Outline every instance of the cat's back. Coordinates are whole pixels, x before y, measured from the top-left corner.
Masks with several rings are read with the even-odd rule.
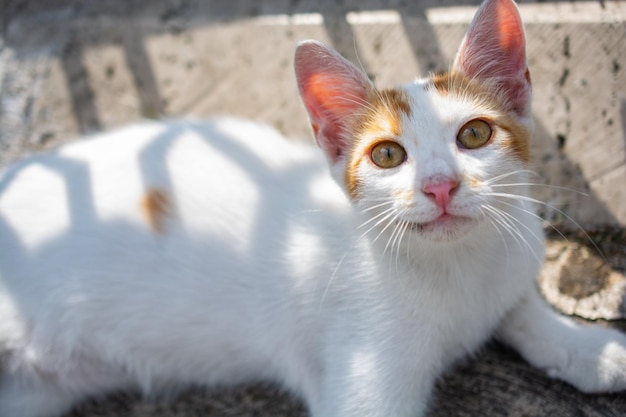
[[[208,269],[211,262],[224,264],[233,259],[276,259],[296,231],[311,235],[324,234],[323,228],[333,229],[342,224],[341,214],[350,211],[346,198],[329,176],[324,160],[312,146],[286,139],[271,128],[236,119],[221,118],[209,121],[183,120],[144,123],[90,138],[20,162],[8,168],[0,178],[0,279],[10,281],[12,277],[42,275],[38,288],[54,274],[81,273],[75,271],[119,269],[122,276],[142,275],[141,269],[151,265],[173,265],[192,268],[201,263]]]
[[[116,363],[122,358],[129,369],[146,370],[167,379],[183,371],[186,380],[218,368],[225,374],[246,374],[267,368],[267,359],[275,349],[276,332],[292,330],[289,295],[296,288],[308,295],[324,289],[325,283],[315,279],[318,275],[329,276],[343,252],[331,235],[345,237],[351,208],[341,190],[328,175],[326,163],[310,145],[287,140],[272,129],[244,121],[226,118],[209,121],[177,121],[145,123],[80,141],[12,165],[0,177],[0,315],[6,319],[0,324],[0,342],[23,346],[55,347],[59,352],[50,352],[50,364],[77,348],[100,353]],[[211,349],[233,351],[232,361],[216,354],[216,362],[205,359]],[[186,367],[166,358],[176,348],[187,361]]]
[[[221,118],[208,121],[190,120],[177,120],[139,124],[70,144],[53,151],[16,163],[0,175],[0,222],[4,224],[0,234],[15,234],[23,245],[34,248],[61,234],[120,222],[151,234],[162,235],[169,228],[181,227],[192,233],[207,226],[216,227],[221,223],[232,228],[256,217],[256,210],[281,208],[287,212],[294,203],[315,205],[317,201],[306,201],[318,197],[340,198],[337,188],[328,177],[323,159],[310,145],[286,139],[273,129],[247,121],[229,118]]]

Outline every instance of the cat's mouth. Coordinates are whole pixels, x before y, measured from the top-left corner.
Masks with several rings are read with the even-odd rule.
[[[436,240],[454,240],[464,235],[476,224],[477,220],[466,216],[458,216],[447,213],[445,213],[440,216],[427,222],[413,222],[405,220],[402,221],[409,230],[419,233],[424,236]]]

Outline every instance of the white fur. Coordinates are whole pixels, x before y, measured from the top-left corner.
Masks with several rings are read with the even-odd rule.
[[[540,235],[539,223],[531,214],[509,210],[529,228],[517,228],[530,249],[515,234],[499,231],[484,221],[461,239],[437,243],[418,237],[403,240],[412,246],[382,253],[389,235],[371,243],[382,227],[360,239],[367,214],[356,211],[328,175],[325,161],[310,147],[287,141],[270,129],[230,118],[211,122],[177,121],[140,125],[64,147],[51,154],[38,156],[11,167],[2,178],[0,193],[0,275],[2,279],[0,339],[4,347],[5,367],[0,385],[0,416],[54,416],[67,410],[75,401],[114,389],[139,386],[147,393],[191,384],[236,383],[251,379],[277,380],[305,397],[313,416],[416,416],[424,411],[434,379],[454,360],[475,350],[510,313],[499,334],[519,349],[530,361],[589,391],[623,390],[626,358],[624,336],[607,330],[579,328],[539,304],[532,281],[539,265],[529,250],[542,257],[542,246],[531,234]],[[141,216],[139,201],[149,187],[164,189],[173,199],[173,209],[161,234],[155,233]]]
[[[529,362],[587,392],[626,390],[626,337],[616,331],[580,326],[552,312],[538,296],[533,282],[543,257],[541,228],[523,186],[502,183],[527,183],[524,165],[503,149],[507,133],[497,129],[492,143],[469,153],[456,147],[456,133],[466,121],[489,112],[469,102],[440,95],[423,80],[403,87],[413,111],[404,117],[402,135],[395,139],[407,150],[407,161],[394,169],[381,170],[364,161],[357,168],[363,194],[351,203],[341,189],[347,154],[327,151],[329,163],[309,145],[288,141],[269,128],[234,119],[146,123],[68,145],[56,151],[28,159],[7,169],[0,178],[0,344],[3,368],[0,377],[0,416],[41,417],[60,415],[81,399],[119,389],[141,388],[146,394],[175,391],[191,384],[234,384],[250,380],[274,380],[304,397],[313,417],[412,417],[424,415],[435,379],[454,361],[474,351],[494,333],[519,351]],[[454,221],[437,222],[442,210],[421,190],[424,183],[453,177],[461,181],[447,209]],[[156,188],[171,201],[158,231],[142,211],[142,198]],[[509,199],[493,193],[517,194],[521,197]]]

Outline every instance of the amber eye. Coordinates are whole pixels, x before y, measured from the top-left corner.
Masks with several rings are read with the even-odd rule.
[[[393,168],[398,166],[406,160],[406,152],[404,148],[396,142],[390,141],[384,141],[377,144],[371,149],[370,156],[373,163],[380,168]]]
[[[476,119],[468,122],[460,129],[457,138],[458,143],[464,148],[469,149],[475,149],[484,146],[490,139],[492,135],[492,130],[489,123],[480,119]]]

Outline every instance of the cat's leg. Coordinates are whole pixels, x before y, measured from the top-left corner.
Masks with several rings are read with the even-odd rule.
[[[386,417],[390,416],[405,417],[420,417],[425,415],[434,383],[434,378],[427,376],[428,381],[424,381],[420,384],[415,384],[415,379],[420,379],[416,374],[411,381],[396,379],[391,375],[387,375],[388,380],[383,383],[370,375],[364,374],[359,381],[342,381],[341,377],[326,386],[320,402],[311,404],[309,401],[309,408],[311,412],[311,417]]]
[[[426,413],[435,381],[440,372],[435,366],[436,360],[422,356],[413,349],[404,350],[405,353],[384,351],[380,346],[371,346],[364,345],[352,350],[335,351],[324,367],[325,371],[320,384],[320,394],[315,401],[308,401],[312,417],[421,417]]]
[[[518,350],[523,357],[534,366],[545,369],[549,376],[569,382],[583,392],[594,393],[602,393],[626,390],[626,336],[618,331],[597,326],[581,325],[553,311],[533,287],[529,293],[504,320],[499,328],[498,335],[501,340]]]

